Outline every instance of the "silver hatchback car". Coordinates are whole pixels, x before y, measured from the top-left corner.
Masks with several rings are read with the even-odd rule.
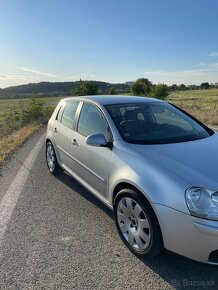
[[[65,170],[110,208],[113,209],[115,222],[119,235],[127,247],[137,255],[146,257],[153,256],[161,252],[164,248],[173,252],[198,261],[211,264],[218,264],[218,135],[212,130],[182,110],[166,102],[150,98],[123,96],[89,96],[68,98],[61,100],[48,123],[46,143],[46,158],[49,170],[53,175],[58,174],[61,170]]]

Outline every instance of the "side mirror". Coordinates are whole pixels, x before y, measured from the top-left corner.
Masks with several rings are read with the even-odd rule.
[[[105,136],[102,134],[92,134],[94,135],[89,135],[86,139],[86,143],[91,146],[102,147],[109,147],[109,148],[111,147],[111,143],[106,141]]]

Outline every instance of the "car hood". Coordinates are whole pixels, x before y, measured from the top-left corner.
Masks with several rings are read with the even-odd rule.
[[[212,136],[202,139],[193,141],[178,143],[171,144],[149,145],[136,145],[136,149],[140,154],[146,155],[146,160],[147,158],[156,162],[182,178],[192,185],[195,186],[200,186],[216,190],[218,189],[218,134],[214,133]]]

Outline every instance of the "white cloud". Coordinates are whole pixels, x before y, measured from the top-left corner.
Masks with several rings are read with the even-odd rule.
[[[45,80],[50,81],[55,79],[55,81],[74,81],[82,79],[83,80],[91,80],[95,79],[95,75],[92,73],[88,71],[80,74],[71,76],[63,75],[58,76],[53,74],[48,73],[39,71],[31,68],[25,67],[17,67],[24,72],[21,76],[19,73],[9,73],[11,74],[0,73],[0,88],[4,88],[10,86],[14,86],[24,84],[40,82]]]
[[[38,77],[33,77],[21,75],[15,74],[0,74],[0,88],[6,88],[4,87],[14,86],[18,85],[31,83],[40,81],[39,80]]]
[[[178,83],[193,84],[199,84],[206,81],[211,82],[217,82],[218,80],[218,63],[214,63],[212,64],[202,64],[200,65],[204,67],[200,69],[191,70],[173,71],[148,71],[144,72],[144,74],[147,78],[156,83],[159,82],[163,82],[169,84],[174,84],[172,83],[180,84]]]
[[[48,73],[39,71],[31,68],[20,66],[22,67],[19,67],[21,70],[35,74],[43,76],[45,76],[53,78],[55,78],[59,77],[53,74]]]
[[[211,63],[207,64],[203,63],[200,63],[200,65],[206,68],[214,68],[214,69],[218,68],[218,63]]]
[[[214,57],[218,57],[218,51],[213,51],[215,52],[211,52],[209,55],[209,56]]]
[[[33,79],[34,78],[31,78],[26,76],[11,74],[13,75],[1,74],[0,77],[1,80],[20,80],[29,81]]]

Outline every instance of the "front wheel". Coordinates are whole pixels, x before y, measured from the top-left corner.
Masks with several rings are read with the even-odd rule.
[[[51,174],[56,175],[60,173],[61,172],[61,168],[59,164],[58,163],[55,152],[54,148],[51,142],[48,142],[46,145],[46,159],[48,168]]]
[[[132,189],[124,189],[119,192],[115,198],[114,205],[114,213],[115,223],[120,236],[126,246],[133,252],[139,256],[146,257],[151,257],[156,255],[160,253],[163,249],[162,235],[158,221],[153,210],[147,200],[138,192]]]

